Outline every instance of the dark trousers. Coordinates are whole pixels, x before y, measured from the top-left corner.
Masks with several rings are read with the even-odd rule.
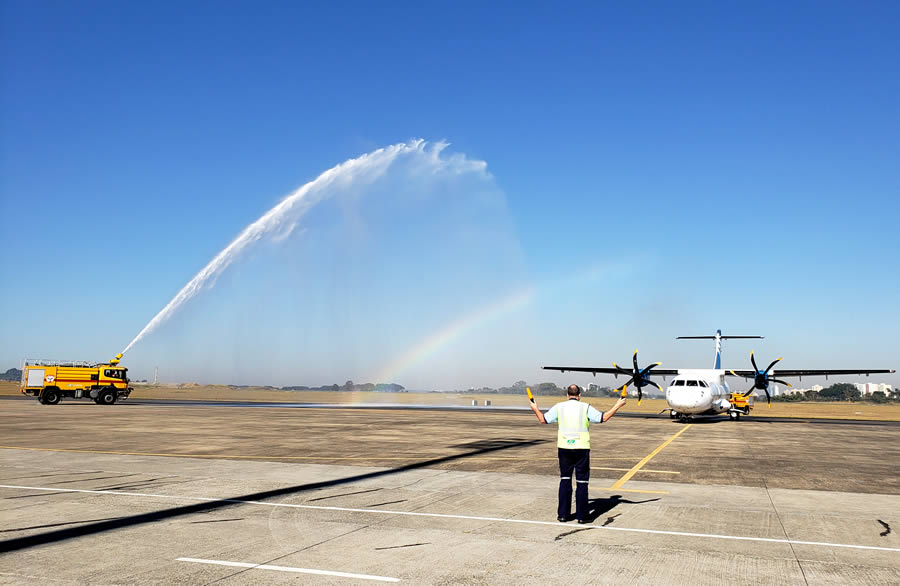
[[[572,474],[574,469],[576,482],[575,498],[576,502],[576,517],[580,520],[587,520],[588,514],[588,483],[590,475],[590,449],[572,449],[558,448],[558,453],[560,473],[558,516],[566,519],[570,517],[571,513],[572,487]]]

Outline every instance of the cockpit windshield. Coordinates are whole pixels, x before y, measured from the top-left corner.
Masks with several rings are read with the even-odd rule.
[[[673,381],[672,386],[683,386],[685,385],[685,381],[682,379],[677,379]]]
[[[686,386],[695,386],[693,387],[699,386],[698,383],[698,381],[694,380],[689,380],[687,381],[686,382]]]

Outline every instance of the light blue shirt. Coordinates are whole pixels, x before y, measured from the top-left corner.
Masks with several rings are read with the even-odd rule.
[[[587,417],[593,423],[603,423],[603,412],[599,411],[592,406],[588,404]],[[558,421],[557,407],[560,403],[555,405],[548,411],[544,414],[544,418],[547,423],[554,423]]]

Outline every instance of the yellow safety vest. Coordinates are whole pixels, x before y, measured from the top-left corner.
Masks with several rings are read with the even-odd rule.
[[[590,449],[590,435],[589,430],[590,422],[587,415],[589,404],[576,400],[567,400],[556,405],[558,428],[558,447],[569,449]]]

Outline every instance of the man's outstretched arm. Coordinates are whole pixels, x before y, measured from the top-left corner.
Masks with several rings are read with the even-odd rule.
[[[623,397],[619,398],[615,405],[610,409],[604,412],[603,417],[603,422],[605,422],[615,415],[615,414],[620,408],[626,404],[627,400]]]
[[[530,404],[531,408],[535,414],[540,423],[546,424],[547,422],[543,414],[533,401]]]
[[[543,414],[540,410],[537,405],[534,397],[530,390],[530,388],[526,387],[526,390],[529,401],[529,404],[532,410],[535,414],[538,420],[542,424],[546,424],[547,422]]]

